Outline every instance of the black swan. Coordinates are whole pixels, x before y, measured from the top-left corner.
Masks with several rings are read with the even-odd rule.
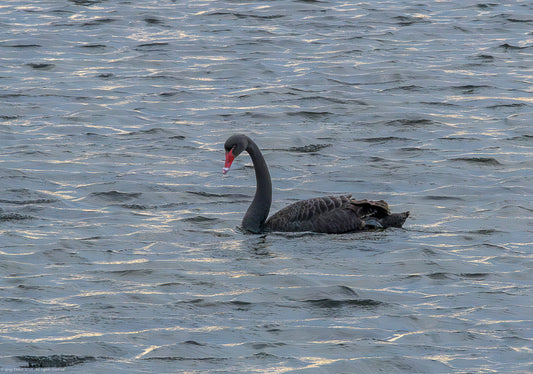
[[[268,167],[261,152],[255,142],[245,135],[233,135],[227,139],[224,146],[226,154],[225,163],[222,171],[225,175],[229,170],[234,159],[245,150],[248,152],[253,162],[257,183],[255,196],[242,221],[243,228],[253,233],[259,233],[271,231],[294,232],[308,231],[313,232],[337,234],[378,228],[401,227],[409,215],[409,212],[397,213],[391,213],[386,202],[382,200],[378,201],[358,200],[352,199],[351,195],[341,196],[328,196],[308,199],[296,202],[282,209],[267,219],[272,201],[272,186]]]

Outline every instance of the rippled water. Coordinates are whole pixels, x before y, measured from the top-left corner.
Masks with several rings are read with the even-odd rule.
[[[9,371],[31,366],[64,367],[73,372],[188,372],[341,373],[366,372],[533,372],[532,222],[533,112],[533,7],[529,1],[491,2],[469,1],[432,2],[388,1],[365,2],[317,1],[143,1],[11,1],[0,4],[0,311],[0,371]],[[274,181],[274,211],[295,200],[335,193],[352,193],[356,198],[386,199],[395,211],[412,211],[404,229],[341,235],[284,234],[246,235],[237,228],[254,192],[253,168],[246,154],[238,159],[227,177],[221,177],[224,140],[235,132],[246,132],[262,147]]]

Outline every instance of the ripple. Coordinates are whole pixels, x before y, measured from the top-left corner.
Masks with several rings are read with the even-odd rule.
[[[42,204],[50,204],[56,202],[60,200],[55,199],[44,199],[24,200],[18,200],[0,199],[0,203],[12,204],[19,205]]]
[[[94,48],[97,49],[101,48],[105,48],[108,46],[104,44],[87,44],[80,47],[84,48],[88,48],[90,49]]]
[[[351,306],[366,308],[372,308],[383,305],[385,304],[382,302],[370,299],[351,299],[337,300],[325,298],[326,299],[307,300],[303,301],[317,307],[324,308],[337,308]]]
[[[91,356],[60,355],[42,356],[37,356],[25,355],[23,356],[17,356],[16,358],[22,361],[27,362],[27,366],[23,366],[23,368],[30,368],[34,369],[39,368],[61,368],[68,367],[96,360],[96,358]]]
[[[531,47],[529,46],[520,46],[514,45],[507,43],[505,43],[500,45],[497,47],[506,51],[514,51],[523,50]]]
[[[395,126],[416,126],[414,127],[422,126],[426,126],[435,124],[436,122],[433,121],[428,119],[421,118],[417,119],[413,119],[401,119],[389,121],[385,124]]]
[[[331,146],[331,144],[310,144],[308,145],[296,147],[291,147],[287,149],[287,150],[291,152],[308,153],[312,153],[317,152],[325,148],[327,148]]]
[[[310,119],[318,119],[322,117],[333,115],[334,113],[329,112],[325,111],[309,111],[303,110],[301,111],[289,112],[285,113],[289,116],[301,116]]]
[[[439,201],[443,200],[447,200],[464,201],[464,199],[460,197],[455,196],[437,195],[427,195],[423,197],[426,198],[424,199]]]
[[[90,195],[110,201],[120,202],[129,200],[140,197],[143,194],[134,192],[132,193],[116,191],[117,190],[110,190],[112,191],[98,192],[94,192],[90,194]]]
[[[39,48],[43,46],[39,44],[14,44],[12,45],[6,45],[6,47],[17,48]]]
[[[211,223],[217,221],[221,221],[219,220],[220,219],[207,217],[199,215],[197,216],[186,218],[181,219],[181,221],[185,222],[202,223]]]
[[[499,161],[494,158],[488,157],[460,157],[458,158],[454,158],[449,160],[454,161],[464,162],[483,165],[492,166],[497,166],[502,165]]]
[[[49,63],[28,63],[26,65],[34,69],[39,70],[52,70],[55,66],[55,64]]]
[[[399,142],[412,141],[413,139],[406,138],[393,136],[384,136],[382,137],[377,137],[361,138],[355,139],[353,140],[358,141],[372,143],[383,143],[401,141]]]
[[[117,21],[117,19],[109,18],[99,18],[86,22],[82,23],[81,26],[96,26],[104,24],[112,23]]]
[[[0,221],[14,221],[29,220],[34,219],[36,218],[29,215],[25,215],[16,213],[0,213]]]

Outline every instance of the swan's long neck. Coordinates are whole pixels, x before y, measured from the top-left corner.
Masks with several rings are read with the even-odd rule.
[[[252,160],[254,166],[256,178],[256,192],[254,198],[245,215],[242,222],[243,227],[247,230],[255,233],[259,233],[263,230],[263,226],[268,216],[272,199],[272,185],[268,167],[258,146],[250,139],[248,139],[248,146],[246,150],[249,154]]]

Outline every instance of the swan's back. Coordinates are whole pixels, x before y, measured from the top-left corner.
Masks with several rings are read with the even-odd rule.
[[[282,209],[270,217],[265,224],[265,229],[271,231],[295,232],[308,231],[324,233],[343,233],[364,230],[369,222],[384,227],[401,227],[410,212],[391,214],[386,202],[382,201],[354,200],[349,196],[327,196],[299,201]]]

